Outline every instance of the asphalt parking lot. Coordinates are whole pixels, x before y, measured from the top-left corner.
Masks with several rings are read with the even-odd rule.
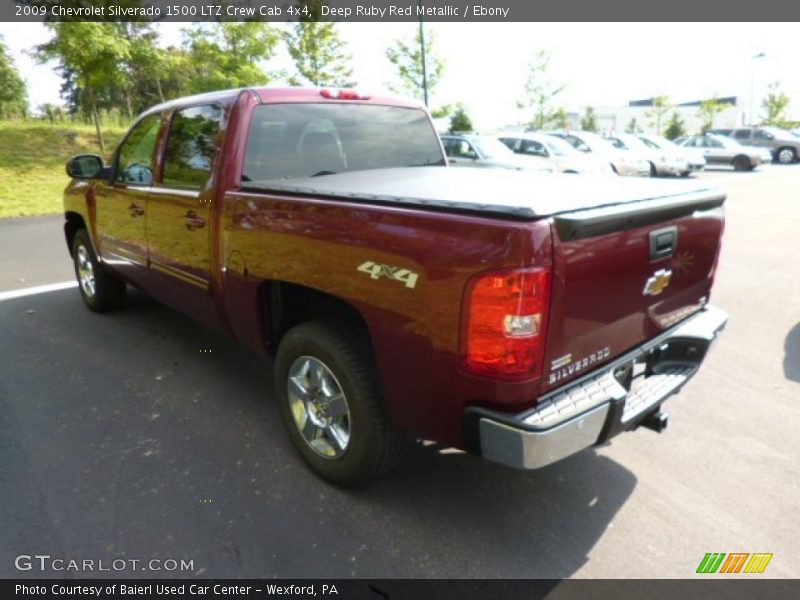
[[[14,569],[14,558],[21,554],[46,554],[67,559],[181,559],[194,561],[191,572],[125,570],[103,576],[273,577],[690,578],[706,552],[773,552],[765,577],[796,577],[800,543],[800,288],[800,166],[771,165],[750,174],[718,169],[697,176],[724,188],[729,194],[724,248],[712,301],[730,312],[729,326],[694,381],[665,405],[672,422],[664,434],[641,430],[536,472],[515,471],[436,446],[416,447],[398,469],[369,488],[346,492],[317,480],[305,467],[285,436],[272,396],[270,366],[244,348],[133,290],[125,311],[99,316],[84,309],[76,289],[64,289],[0,301],[0,577],[43,576]],[[0,221],[0,292],[66,281],[73,277],[58,217]]]

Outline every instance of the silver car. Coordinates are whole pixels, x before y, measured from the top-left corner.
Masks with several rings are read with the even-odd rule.
[[[630,152],[617,149],[608,141],[596,133],[584,131],[551,131],[546,133],[560,138],[571,144],[576,150],[596,157],[608,163],[617,174],[627,176],[650,176],[650,165],[647,161],[637,157]]]
[[[608,163],[595,157],[579,152],[568,143],[560,138],[544,134],[532,132],[533,133],[505,133],[497,138],[516,154],[534,159],[539,158],[545,158],[554,163],[560,172],[572,174],[613,174],[612,169]]]
[[[532,162],[517,156],[502,143],[495,138],[482,136],[477,134],[444,134],[440,136],[450,166],[461,167],[494,168],[552,173],[558,169],[549,160],[542,159]]]
[[[657,151],[673,152],[678,153],[686,160],[688,169],[680,173],[681,176],[688,177],[693,172],[703,170],[706,165],[706,161],[702,153],[698,150],[679,146],[678,144],[661,136],[650,134],[636,134],[644,144]]]
[[[607,138],[618,149],[630,151],[648,162],[651,176],[676,176],[689,172],[688,160],[679,152],[668,149],[654,149],[642,141],[637,135],[624,133],[611,136]]]
[[[690,136],[683,140],[680,145],[689,148],[696,148],[702,152],[708,165],[725,165],[732,166],[739,171],[752,170],[764,162],[761,150],[754,147],[743,146],[731,138],[725,136],[713,134]]]

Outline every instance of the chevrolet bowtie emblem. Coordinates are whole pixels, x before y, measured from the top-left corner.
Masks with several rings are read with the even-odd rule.
[[[662,269],[655,272],[647,281],[644,287],[643,294],[645,295],[656,296],[662,293],[665,288],[669,285],[672,274],[672,271],[668,269]]]

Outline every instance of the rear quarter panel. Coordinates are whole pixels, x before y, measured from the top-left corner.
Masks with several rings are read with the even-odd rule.
[[[530,402],[538,390],[539,379],[517,384],[504,384],[463,374],[459,369],[459,341],[462,298],[467,280],[480,271],[550,263],[552,244],[549,222],[511,221],[377,205],[229,191],[225,196],[222,238],[227,311],[236,335],[257,346],[263,325],[249,317],[259,300],[258,286],[266,280],[280,280],[318,289],[347,301],[360,312],[369,328],[385,399],[395,422],[419,435],[460,446],[462,434],[461,413],[472,402],[513,410]],[[414,287],[387,277],[374,278],[357,268],[367,261],[407,269],[419,276]]]

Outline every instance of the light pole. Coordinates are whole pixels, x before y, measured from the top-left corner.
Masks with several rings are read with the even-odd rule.
[[[749,110],[748,119],[751,126],[756,125],[754,117],[754,97],[756,60],[765,58],[766,54],[763,52],[759,52],[751,57],[751,68],[750,87]]]
[[[426,62],[425,43],[423,26],[422,7],[422,0],[418,0],[419,12],[420,16],[419,23],[419,28],[421,52],[423,87],[424,103],[426,108],[428,105],[428,92],[427,77]]]

